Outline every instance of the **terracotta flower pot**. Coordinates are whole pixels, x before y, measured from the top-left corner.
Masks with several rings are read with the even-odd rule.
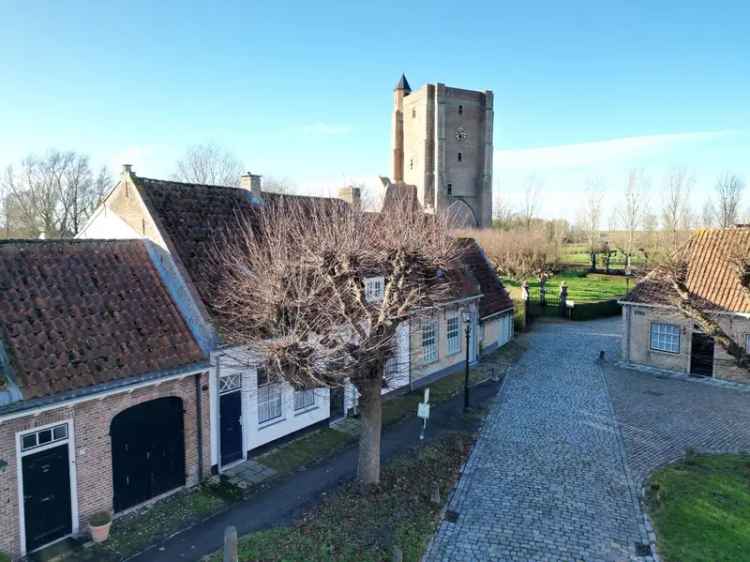
[[[97,514],[91,517],[89,524],[89,529],[91,537],[94,543],[102,543],[108,539],[112,523],[111,516],[108,514]]]

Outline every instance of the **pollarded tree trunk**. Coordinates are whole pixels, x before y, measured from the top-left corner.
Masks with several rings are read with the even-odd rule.
[[[360,407],[361,431],[359,442],[358,465],[358,480],[364,485],[378,484],[380,475],[380,453],[382,422],[381,384],[379,376],[358,382],[357,386],[360,393],[359,403]]]

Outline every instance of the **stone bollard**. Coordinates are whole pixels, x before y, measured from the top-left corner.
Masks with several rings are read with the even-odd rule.
[[[440,505],[441,503],[441,498],[440,494],[439,485],[435,482],[433,489],[431,497],[431,503],[435,504],[436,505]]]
[[[234,526],[230,526],[225,529],[224,538],[224,549],[223,562],[238,562],[238,542],[237,531]]]
[[[559,294],[559,298],[560,316],[563,318],[567,318],[567,302],[568,288],[563,281],[560,286]]]

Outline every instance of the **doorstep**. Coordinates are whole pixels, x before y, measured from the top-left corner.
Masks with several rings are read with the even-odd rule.
[[[257,485],[271,479],[276,475],[276,471],[252,459],[248,459],[221,473],[228,478],[230,483],[242,489],[246,489],[252,485]]]

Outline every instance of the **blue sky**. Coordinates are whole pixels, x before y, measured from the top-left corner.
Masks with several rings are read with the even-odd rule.
[[[628,167],[644,167],[653,178],[655,206],[659,182],[671,166],[686,166],[696,174],[696,202],[703,199],[719,172],[730,169],[750,180],[750,6],[743,2],[660,2],[474,2],[234,2],[195,4],[184,2],[0,2],[0,166],[52,147],[88,152],[97,164],[135,163],[138,174],[157,177],[169,175],[187,145],[211,141],[231,149],[251,171],[292,179],[302,191],[326,192],[344,182],[389,173],[391,94],[400,73],[405,71],[413,87],[430,82],[495,91],[496,189],[513,203],[526,176],[533,173],[544,180],[543,214],[574,217],[576,195],[590,175],[604,176],[614,201]]]

